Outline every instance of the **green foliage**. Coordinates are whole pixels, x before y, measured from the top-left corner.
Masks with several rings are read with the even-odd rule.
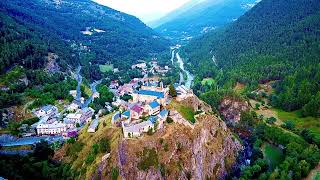
[[[143,152],[140,152],[138,156],[139,156],[140,160],[138,164],[138,169],[145,171],[149,169],[152,165],[156,170],[158,168],[159,164],[158,159],[158,155],[155,149],[154,148],[152,149],[144,148]]]
[[[102,153],[110,152],[111,150],[110,144],[110,140],[105,138],[104,138],[100,140],[98,144],[99,144],[99,152]]]
[[[295,125],[293,121],[288,120],[283,123],[285,124],[282,124],[282,127],[288,129],[289,130],[293,130],[295,127]]]
[[[70,145],[66,152],[66,155],[70,157],[75,160],[78,156],[78,153],[83,149],[84,145],[82,142],[76,141],[74,142],[72,142],[74,143]]]
[[[268,124],[273,124],[278,120],[274,117],[269,117],[271,118],[267,118],[266,121]]]
[[[119,98],[123,100],[125,101],[128,101],[133,99],[133,97],[131,95],[125,94]]]
[[[170,124],[173,123],[173,119],[169,117],[167,117],[166,122]]]
[[[35,148],[33,153],[34,157],[38,158],[40,160],[47,160],[53,156],[54,154],[54,152],[50,147],[47,141],[41,141],[41,142],[36,144]]]
[[[238,82],[250,85],[267,82],[274,80],[281,80],[275,84],[275,92],[270,98],[272,105],[288,111],[296,110],[305,107],[304,112],[305,116],[311,115],[316,117],[318,112],[319,106],[316,96],[320,90],[319,57],[319,45],[320,39],[318,33],[318,28],[320,24],[319,3],[315,0],[306,0],[290,2],[283,0],[266,0],[259,3],[247,13],[229,26],[210,32],[199,38],[195,38],[184,49],[189,65],[188,67],[197,77],[194,84],[195,93],[198,94],[205,92],[212,91],[213,87],[226,89],[229,85]],[[216,80],[217,85],[210,86],[201,84],[203,78],[212,78]],[[216,64],[212,59],[213,54],[216,61]]]
[[[169,87],[169,95],[173,97],[176,97],[177,95],[177,93],[173,85],[171,84]]]
[[[117,180],[119,175],[119,171],[118,167],[113,167],[111,171],[111,179],[113,180]]]

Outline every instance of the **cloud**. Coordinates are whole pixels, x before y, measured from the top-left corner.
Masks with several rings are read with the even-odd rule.
[[[157,19],[172,11],[181,6],[191,0],[93,0],[96,2],[100,4],[105,5],[112,8],[132,15],[136,16],[145,22],[149,22]]]

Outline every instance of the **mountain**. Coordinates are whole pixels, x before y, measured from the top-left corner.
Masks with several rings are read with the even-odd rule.
[[[306,107],[308,103],[315,103],[311,100],[316,98],[317,94],[320,90],[319,79],[320,81],[320,57],[320,33],[320,3],[316,0],[263,0],[236,21],[224,29],[212,32],[192,41],[184,50],[188,57],[189,68],[202,77],[211,76],[216,78],[221,69],[223,73],[222,81],[239,82],[248,84],[263,83],[276,80],[275,89],[275,94],[271,99],[274,105],[283,109],[291,111]],[[318,116],[315,110],[313,115]]]
[[[204,34],[212,30],[234,21],[257,3],[256,0],[198,0],[196,1],[192,1],[186,4],[177,10],[160,19],[155,22],[150,23],[153,28],[157,31],[168,38],[180,42],[187,41],[194,37],[199,35]]]
[[[109,62],[123,69],[127,67],[137,60],[142,59],[162,51],[166,50],[168,43],[150,28],[148,27],[137,18],[98,4],[89,0],[62,0],[58,1],[48,0],[32,0],[28,1],[10,0],[4,0],[0,2],[0,10],[2,14],[10,17],[15,23],[31,32],[39,35],[45,40],[45,44],[51,44],[49,40],[54,39],[59,40],[67,44],[66,49],[71,48],[76,52],[71,57],[79,56],[82,65],[91,63],[98,64]],[[73,61],[79,61],[75,58]],[[78,64],[79,62],[73,63]]]

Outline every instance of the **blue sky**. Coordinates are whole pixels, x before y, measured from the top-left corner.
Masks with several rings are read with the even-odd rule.
[[[94,0],[94,1],[103,5],[105,5],[117,10],[136,16],[146,23],[157,19],[172,11],[181,6],[191,0]]]

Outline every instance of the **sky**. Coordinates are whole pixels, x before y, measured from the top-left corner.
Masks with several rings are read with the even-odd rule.
[[[147,23],[160,18],[161,17],[181,6],[191,0],[93,0],[96,2],[100,4],[105,5],[114,9],[133,15],[137,17],[144,22]]]

